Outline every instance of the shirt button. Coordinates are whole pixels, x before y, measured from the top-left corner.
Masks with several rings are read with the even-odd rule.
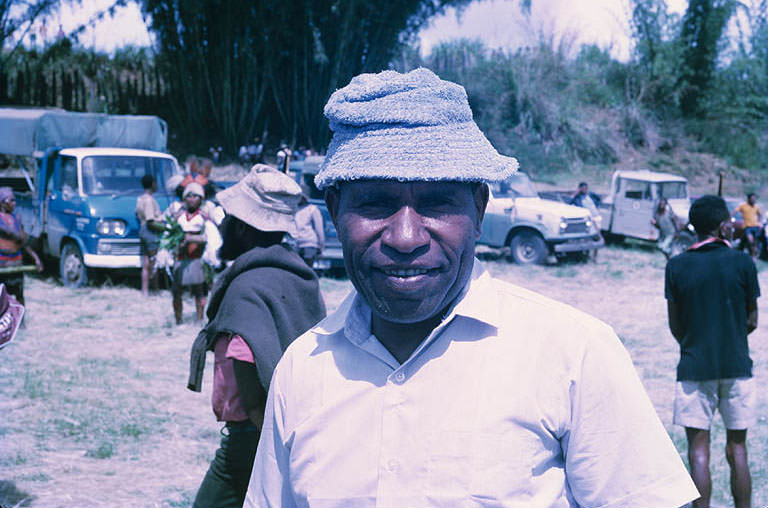
[[[404,382],[406,377],[405,373],[401,372],[398,372],[395,376],[395,381],[398,383],[402,383]]]
[[[399,468],[399,462],[396,460],[392,459],[388,461],[387,466],[388,471],[392,472],[396,472]]]

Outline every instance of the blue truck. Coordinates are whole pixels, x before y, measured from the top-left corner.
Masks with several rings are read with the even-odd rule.
[[[165,183],[180,170],[177,160],[166,152],[167,126],[161,118],[151,116],[114,115],[69,112],[57,109],[34,109],[0,108],[0,154],[16,159],[16,169],[0,170],[0,185],[12,186],[16,195],[18,215],[35,248],[47,257],[58,260],[60,279],[65,286],[76,287],[85,286],[95,269],[140,269],[139,225],[135,213],[136,200],[142,189],[140,181],[143,175],[149,173],[156,178],[160,191],[154,195],[164,210],[173,198],[165,189]]]

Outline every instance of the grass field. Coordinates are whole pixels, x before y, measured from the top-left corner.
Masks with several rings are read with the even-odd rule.
[[[185,325],[174,326],[168,292],[142,299],[137,289],[129,285],[91,287],[77,290],[63,288],[52,279],[27,278],[26,290],[28,309],[26,327],[0,354],[0,499],[1,507],[189,507],[221,436],[210,407],[211,369],[207,370],[202,394],[186,390],[188,351],[199,327],[193,324],[193,301],[185,300]],[[667,329],[663,282],[664,256],[641,248],[613,247],[601,250],[597,263],[520,267],[484,255],[485,265],[496,276],[568,303],[610,323],[626,345],[661,418],[681,453],[685,448],[684,432],[671,424],[677,346]],[[753,507],[768,506],[768,400],[761,392],[758,427],[749,431],[750,462],[753,476]],[[718,417],[712,442],[713,507],[731,506],[727,468],[723,455],[724,432]],[[764,323],[749,337],[758,383],[764,384],[768,370],[768,327]],[[329,310],[336,308],[351,286],[348,281],[323,278],[322,288]],[[759,300],[762,323],[768,322],[768,298]],[[763,291],[768,291],[768,269],[759,274]]]

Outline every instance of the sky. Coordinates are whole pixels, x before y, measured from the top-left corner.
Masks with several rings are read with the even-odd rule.
[[[559,39],[564,36],[570,37],[581,43],[596,43],[602,47],[609,48],[614,56],[623,60],[628,57],[630,49],[628,20],[629,0],[532,0],[531,14],[527,19],[521,14],[518,0],[476,0],[458,15],[455,9],[448,9],[445,14],[437,17],[420,34],[423,54],[427,54],[432,46],[442,41],[459,37],[480,38],[491,48],[514,48],[532,43],[539,33]],[[117,9],[114,17],[105,16],[79,38],[82,45],[108,52],[128,44],[147,47],[152,41],[138,6],[131,2],[127,6]],[[45,35],[48,39],[54,38],[60,25],[65,34],[70,32],[113,4],[113,0],[91,0],[64,6],[59,14],[46,24]],[[688,0],[667,0],[670,11],[682,14]]]

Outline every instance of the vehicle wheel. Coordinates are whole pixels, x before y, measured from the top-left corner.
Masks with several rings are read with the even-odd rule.
[[[82,254],[78,246],[73,243],[66,243],[62,249],[61,256],[59,261],[60,277],[63,284],[68,287],[82,287],[88,284],[88,273],[87,268],[84,263]]]
[[[681,232],[678,236],[673,242],[670,257],[674,256],[681,253],[685,251],[689,248],[695,243],[696,239],[691,233]]]
[[[539,234],[529,231],[522,231],[514,236],[510,242],[511,256],[515,263],[520,264],[541,264],[547,259],[548,249],[543,239]]]

